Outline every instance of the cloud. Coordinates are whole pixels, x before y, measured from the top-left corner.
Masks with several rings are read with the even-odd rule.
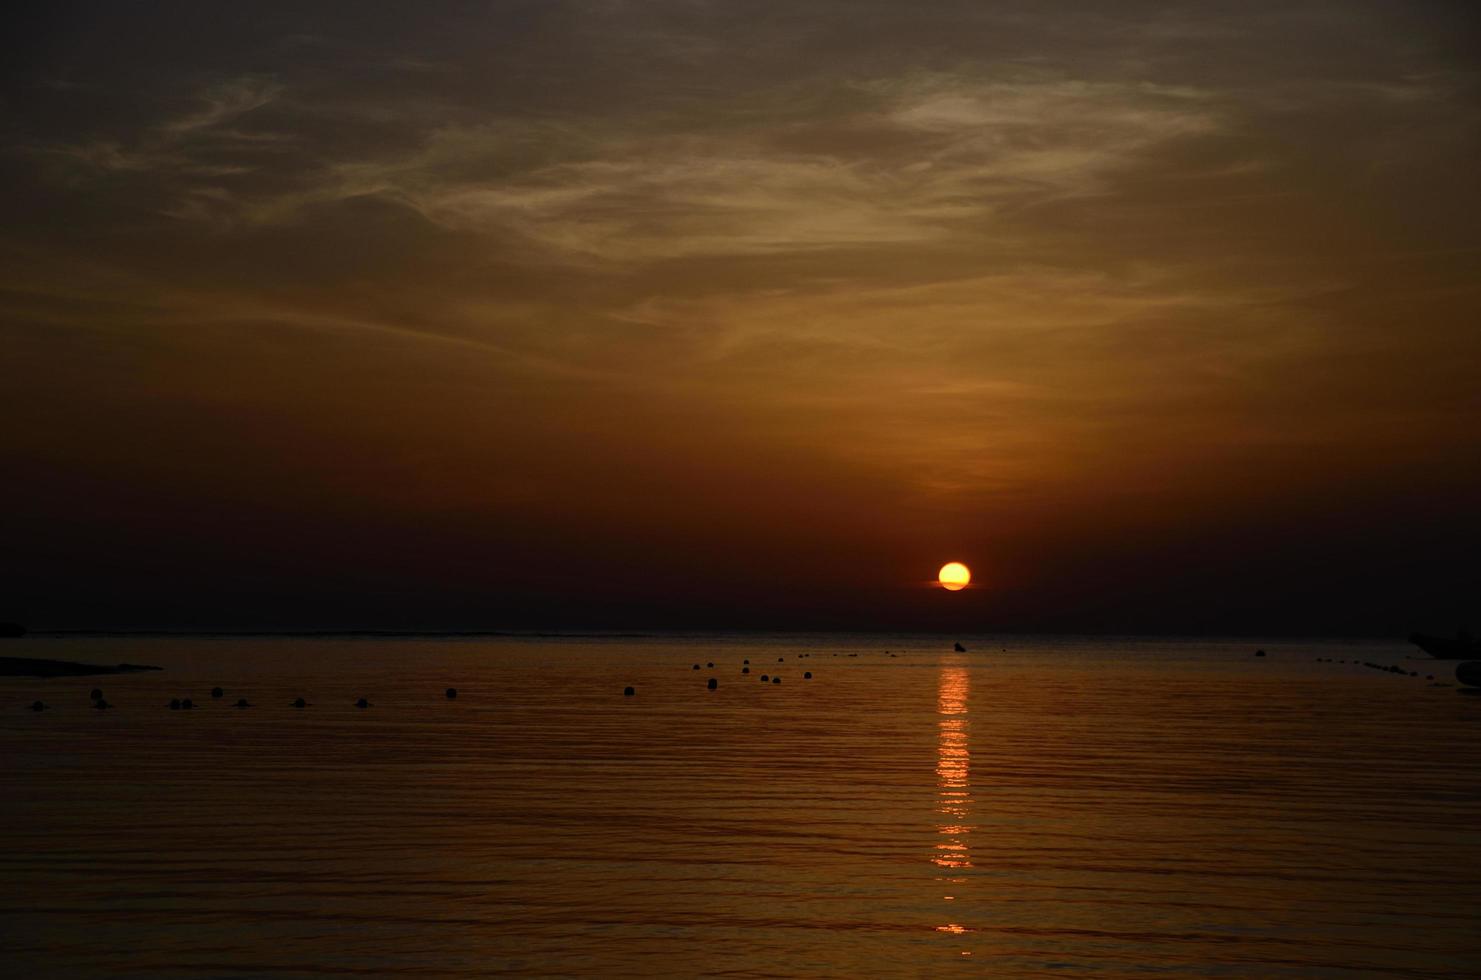
[[[274,146],[293,140],[286,134],[226,125],[241,122],[246,115],[277,100],[285,88],[275,81],[254,76],[244,76],[209,86],[195,95],[196,108],[135,131],[132,139],[96,138],[80,142],[31,145],[27,149],[33,154],[68,163],[90,175],[130,174],[151,175],[161,182],[166,193],[193,195],[201,192],[196,183],[201,178],[220,178],[249,173],[257,169],[256,161],[242,154],[271,151]],[[168,214],[199,215],[198,210],[188,206],[165,209]],[[173,183],[180,180],[191,182],[184,191]]]
[[[293,221],[306,207],[369,195],[402,204],[443,228],[523,241],[529,261],[632,263],[697,256],[743,256],[940,243],[959,237],[999,211],[1056,199],[1106,193],[1108,177],[1167,141],[1219,131],[1220,110],[1197,90],[1050,79],[995,81],[931,76],[850,84],[857,108],[849,114],[786,119],[782,124],[747,119],[720,126],[706,120],[497,120],[437,127],[411,154],[335,161],[305,189],[241,200],[237,217],[250,223]],[[860,132],[873,136],[878,149],[861,149]],[[805,151],[794,147],[800,136],[812,144]]]
[[[159,126],[159,131],[171,139],[177,141],[212,129],[271,103],[281,95],[284,86],[272,80],[249,75],[229,80],[209,87],[198,94],[197,101],[201,104],[196,111],[168,120]]]

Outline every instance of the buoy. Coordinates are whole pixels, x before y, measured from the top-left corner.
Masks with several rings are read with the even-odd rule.
[[[707,686],[709,690],[716,690],[718,686],[717,679],[713,678],[709,678]]]
[[[633,686],[629,686],[624,688],[624,696],[630,697],[635,695],[635,690]]]
[[[224,696],[224,690],[220,687],[214,687],[211,691],[211,697],[218,700]]]
[[[249,708],[250,704],[246,698],[239,698],[234,706],[239,709]]]
[[[31,704],[30,709],[34,712],[40,712],[48,709],[48,706],[44,702],[37,700]]]
[[[362,697],[356,701],[354,706],[361,709],[367,708],[371,706],[367,699]]]
[[[810,671],[806,671],[803,675],[804,679],[812,679],[813,675]]]
[[[445,697],[448,699],[456,699],[458,696],[458,689],[450,687],[445,690]]]
[[[103,699],[103,693],[101,689],[95,688],[90,692],[90,699],[93,701],[98,701]]]
[[[291,704],[291,706],[297,709],[302,709],[307,707],[307,701],[302,697],[297,697]]]

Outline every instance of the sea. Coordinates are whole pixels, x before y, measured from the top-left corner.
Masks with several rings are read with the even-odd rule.
[[[1453,668],[1401,643],[993,636],[730,634],[542,637],[36,636],[1,642],[0,655],[163,666],[162,672],[61,679],[0,678],[0,973],[9,977],[526,977],[1461,977],[1481,974],[1481,695],[1455,683]],[[93,687],[114,707],[92,708]]]

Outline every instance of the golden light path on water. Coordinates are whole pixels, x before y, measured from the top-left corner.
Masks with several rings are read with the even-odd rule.
[[[943,872],[938,878],[945,886],[944,902],[955,901],[955,887],[966,883],[958,872],[972,867],[969,844],[971,807],[970,763],[968,698],[970,690],[970,676],[967,668],[957,665],[944,665],[940,672],[938,692],[938,757],[936,770],[938,781],[939,842],[935,845],[936,855],[932,861]],[[937,931],[954,934],[964,934],[972,931],[956,921],[949,921],[937,927]],[[969,957],[970,951],[963,950],[961,955]]]

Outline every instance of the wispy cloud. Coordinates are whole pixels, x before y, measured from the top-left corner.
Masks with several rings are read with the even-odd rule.
[[[627,263],[693,256],[753,255],[920,244],[949,240],[1002,208],[1104,192],[1108,176],[1167,141],[1216,132],[1222,124],[1220,109],[1196,90],[1137,85],[1075,83],[1057,79],[984,82],[953,77],[934,76],[860,83],[851,87],[859,108],[844,116],[692,129],[671,120],[501,121],[438,127],[427,134],[420,149],[400,156],[335,161],[297,191],[239,198],[236,219],[255,223],[292,221],[303,206],[358,197],[377,197],[408,206],[438,226],[524,241],[531,260]],[[861,149],[855,132],[875,134],[880,149]],[[791,146],[809,126],[816,130],[806,151]]]
[[[27,148],[33,154],[67,162],[95,175],[120,174],[153,175],[170,192],[181,192],[172,181],[231,176],[255,171],[258,163],[242,155],[244,150],[258,151],[293,139],[286,134],[227,125],[241,122],[248,114],[279,99],[284,86],[269,79],[246,76],[208,86],[196,95],[194,108],[138,130],[131,139],[97,138],[82,142],[37,144]],[[198,193],[193,186],[186,193]]]

